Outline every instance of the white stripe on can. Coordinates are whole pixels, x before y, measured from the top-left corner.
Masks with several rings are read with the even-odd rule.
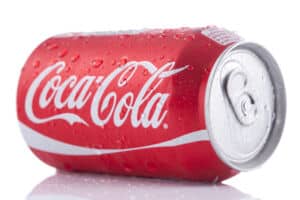
[[[89,156],[98,155],[111,154],[137,150],[157,148],[166,147],[173,147],[191,143],[203,141],[208,141],[209,139],[207,130],[202,130],[194,131],[172,139],[162,142],[144,146],[130,148],[118,149],[103,149],[83,147],[76,145],[70,144],[53,139],[42,134],[32,129],[21,122],[19,124],[24,138],[27,143],[31,148],[42,151],[51,153],[67,155],[74,156]]]

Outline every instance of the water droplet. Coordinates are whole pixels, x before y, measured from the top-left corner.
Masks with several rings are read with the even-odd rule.
[[[116,59],[112,60],[111,64],[112,66],[116,65],[116,60],[114,60]]]
[[[145,69],[143,71],[143,75],[146,76],[150,73],[147,72],[149,71]]]
[[[103,144],[95,144],[94,143],[93,148],[99,149],[103,149],[104,148]]]
[[[127,83],[127,78],[123,78],[122,80],[122,84],[124,84],[124,87]]]
[[[98,68],[102,65],[104,61],[101,59],[96,59],[92,60],[92,65],[94,68]]]
[[[128,34],[124,34],[119,36],[120,39],[124,39],[130,37],[130,35]]]
[[[58,62],[58,59],[53,59],[50,63],[50,65],[52,65]]]
[[[55,43],[51,43],[53,44],[48,44],[47,47],[48,50],[53,50],[58,48],[58,45]]]
[[[195,34],[191,34],[187,36],[187,39],[190,40],[194,40],[195,38]]]
[[[182,121],[183,119],[181,115],[179,115],[178,118],[179,121]]]
[[[71,71],[71,67],[66,67],[65,70],[65,72],[67,72]]]
[[[174,38],[174,39],[179,40],[181,38],[181,34],[180,33],[175,33]]]
[[[164,129],[168,129],[168,124],[164,123],[163,126]]]
[[[123,56],[123,58],[122,56],[120,60],[122,65],[126,64],[128,61],[128,57],[127,56]]]
[[[33,77],[37,77],[39,73],[40,72],[34,72],[33,75]]]
[[[274,121],[276,117],[276,115],[273,111],[271,118],[273,122]]]
[[[163,32],[159,34],[159,38],[167,38],[167,36],[165,32]]]
[[[206,67],[204,67],[203,70],[206,74],[208,72],[208,68]]]
[[[120,145],[122,143],[120,139],[118,139],[114,142],[116,142],[116,144]]]
[[[59,52],[58,56],[61,58],[65,57],[67,55],[68,51],[69,50],[65,49],[63,50],[60,52]]]
[[[72,62],[76,62],[80,57],[80,56],[81,55],[77,54],[73,56],[72,55],[71,60]]]
[[[162,55],[158,58],[161,60],[162,60],[166,57],[163,55]]]
[[[147,40],[148,39],[150,39],[154,38],[154,35],[150,33],[146,35]]]
[[[125,163],[123,166],[124,167],[124,171],[128,173],[132,172],[132,167],[130,165]]]
[[[194,70],[194,66],[190,65],[189,65],[187,69],[190,71],[193,71]]]
[[[78,40],[82,40],[84,38],[83,35],[78,34],[80,35],[76,34],[73,38],[73,39]]]
[[[33,67],[35,68],[39,68],[40,66],[40,62],[41,61],[37,60],[33,63]]]
[[[53,128],[56,127],[56,124],[53,120],[50,124]]]

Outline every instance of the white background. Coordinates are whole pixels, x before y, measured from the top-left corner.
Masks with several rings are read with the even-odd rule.
[[[60,0],[42,1],[28,1],[0,0],[0,125],[0,159],[0,199],[25,199],[37,184],[54,174],[55,170],[40,162],[28,149],[23,141],[19,130],[15,107],[17,83],[21,68],[33,49],[42,41],[52,35],[66,32],[123,30],[149,28],[180,27],[185,26],[196,27],[214,24],[235,31],[246,39],[260,43],[270,50],[280,65],[285,81],[287,91],[288,105],[286,125],[281,142],[275,153],[267,163],[258,169],[250,172],[244,173],[224,182],[231,187],[244,192],[259,199],[269,200],[280,199],[300,199],[299,182],[300,175],[299,154],[299,132],[300,128],[299,117],[300,65],[299,61],[300,55],[300,26],[299,22],[300,12],[296,1],[255,0],[247,1],[215,1],[211,0],[199,1],[191,1],[187,0],[179,1],[154,1],[131,0],[119,1],[110,0],[102,1],[64,1]],[[155,194],[157,198],[164,199],[172,198],[171,194],[176,191],[181,193],[180,199],[189,199],[193,196],[198,199],[242,199],[247,197],[226,197],[217,189],[208,189],[200,184],[191,186],[187,183],[168,182],[161,190],[164,195]],[[81,185],[75,190],[83,189],[84,193],[98,196],[100,200],[102,195],[98,190],[86,188],[88,178],[75,181]],[[109,183],[105,189],[107,198],[114,199],[118,190],[114,183]],[[149,190],[147,185],[149,181],[139,178],[136,182],[146,182],[135,192],[157,192],[157,187],[151,182],[153,190]],[[133,187],[133,193],[124,193],[118,199],[142,199],[140,195],[135,196]],[[121,179],[128,185],[133,184],[130,179]],[[104,178],[98,175],[94,181],[98,181]],[[83,195],[80,199],[94,199]],[[218,198],[213,195],[220,195]],[[54,196],[56,191],[52,191]]]

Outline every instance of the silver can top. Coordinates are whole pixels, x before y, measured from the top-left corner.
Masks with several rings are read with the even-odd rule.
[[[285,92],[283,80],[277,64],[274,59],[268,51],[262,47],[256,44],[243,42],[234,45],[225,50],[216,62],[208,81],[205,104],[205,116],[210,139],[214,149],[219,157],[227,164],[233,168],[242,171],[248,170],[260,165],[267,160],[275,149],[280,139],[284,124],[286,105]]]

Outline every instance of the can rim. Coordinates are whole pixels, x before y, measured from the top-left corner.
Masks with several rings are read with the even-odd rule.
[[[205,119],[209,138],[211,142],[212,146],[216,153],[219,158],[226,164],[230,167],[236,170],[241,171],[247,171],[257,167],[261,165],[269,159],[275,150],[281,138],[285,122],[286,112],[286,96],[284,83],[282,75],[279,67],[277,63],[271,54],[262,46],[252,42],[246,42],[242,41],[242,42],[235,43],[225,49],[222,53],[218,58],[214,64],[207,83],[205,95]],[[271,81],[273,86],[274,94],[274,106],[275,118],[272,123],[272,127],[266,142],[261,149],[257,155],[251,159],[244,162],[239,162],[231,160],[221,151],[219,146],[216,142],[212,136],[212,130],[210,121],[209,104],[209,98],[211,94],[211,90],[212,82],[214,78],[217,71],[220,67],[220,65],[223,60],[228,54],[237,49],[246,49],[252,52],[261,59],[264,64],[270,76]]]

